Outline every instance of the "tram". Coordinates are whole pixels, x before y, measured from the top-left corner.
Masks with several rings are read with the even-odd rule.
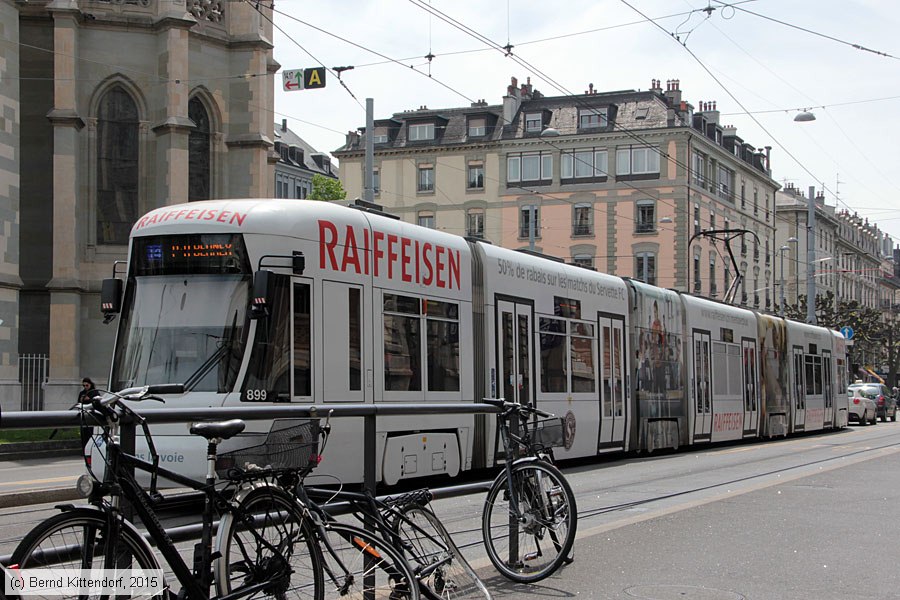
[[[166,398],[169,407],[368,403],[469,403],[499,397],[532,403],[565,419],[565,446],[556,453],[559,460],[613,452],[645,451],[847,426],[847,359],[843,338],[836,332],[594,271],[552,259],[402,222],[373,208],[312,201],[253,199],[209,201],[162,207],[142,216],[132,228],[125,276],[104,281],[101,307],[108,319],[119,318],[109,382],[112,389],[159,383],[185,383],[185,393]],[[381,416],[378,421],[376,466],[378,479],[387,484],[414,477],[449,475],[494,464],[497,436],[491,415]],[[317,472],[333,474],[345,482],[362,481],[363,419],[346,418],[335,424],[329,450]],[[181,425],[155,425],[152,431],[163,463],[196,477],[205,474],[205,446]],[[265,422],[247,424],[256,434],[269,428]]]

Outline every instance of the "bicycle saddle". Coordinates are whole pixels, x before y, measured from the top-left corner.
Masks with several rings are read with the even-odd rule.
[[[239,419],[233,419],[228,421],[216,422],[207,422],[193,423],[190,427],[190,434],[201,436],[208,440],[217,439],[226,440],[242,432],[245,428],[245,422]]]

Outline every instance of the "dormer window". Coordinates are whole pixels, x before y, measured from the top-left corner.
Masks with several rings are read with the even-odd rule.
[[[419,124],[409,124],[409,140],[414,141],[433,140],[435,135],[435,127],[433,123],[423,123]]]
[[[581,109],[579,112],[579,129],[589,129],[606,127],[608,123],[607,118],[607,113],[606,109]]]
[[[525,132],[540,132],[542,129],[543,121],[541,113],[528,113],[525,117]]]
[[[482,137],[486,135],[487,120],[483,116],[478,118],[471,118],[468,122],[468,137]]]

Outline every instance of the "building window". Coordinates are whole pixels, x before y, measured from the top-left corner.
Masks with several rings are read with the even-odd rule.
[[[607,113],[606,109],[579,109],[579,129],[589,129],[605,127],[607,126]]]
[[[519,214],[520,238],[530,238],[530,225],[533,216],[534,228],[534,237],[536,238],[540,237],[540,207],[534,206],[521,206]]]
[[[604,149],[589,148],[561,153],[561,171],[560,176],[562,180],[584,179],[591,180],[606,180],[608,173],[608,152]]]
[[[380,179],[380,169],[374,167],[373,172],[373,194],[379,194],[381,190]]]
[[[765,264],[767,267],[770,266],[771,262],[770,251],[769,241],[767,238],[765,241]]]
[[[591,204],[576,204],[573,208],[573,225],[572,236],[588,236],[593,234],[592,218],[593,208]]]
[[[694,204],[694,235],[699,235],[702,230],[700,222],[700,208],[698,204]]]
[[[507,162],[508,166],[507,173],[507,181],[511,183],[519,182],[544,183],[549,183],[552,179],[552,154],[548,152],[535,153],[513,154],[508,156]]]
[[[541,113],[528,113],[525,117],[525,132],[540,132],[542,129],[543,122]]]
[[[756,215],[758,214],[758,189],[754,187],[753,196],[753,214]]]
[[[656,230],[655,211],[655,201],[637,201],[636,233],[654,232]]]
[[[373,135],[373,143],[377,144],[388,143],[388,136],[385,132],[381,134],[377,133]]]
[[[709,265],[710,296],[714,296],[717,294],[716,277],[716,260],[714,255],[711,255]]]
[[[211,147],[210,137],[211,131],[208,113],[202,102],[198,97],[190,98],[188,109],[190,119],[194,125],[194,129],[190,131],[188,143],[189,153],[189,192],[188,197],[189,201],[210,199],[210,169],[211,157],[210,153]]]
[[[573,264],[583,267],[588,268],[594,268],[594,258],[592,255],[584,254],[578,254],[573,256]]]
[[[660,165],[659,154],[656,148],[626,148],[617,150],[616,159],[616,175],[635,175],[659,173]]]
[[[745,184],[742,180],[741,187],[741,209],[746,208],[746,193]]]
[[[651,285],[656,285],[656,275],[655,254],[651,252],[642,252],[635,255],[635,279],[639,280]]]
[[[433,140],[435,133],[435,127],[433,123],[426,123],[422,124],[409,124],[409,140],[414,141]]]
[[[476,163],[472,162],[468,166],[467,189],[484,189],[484,165],[480,162]]]
[[[434,173],[434,167],[431,165],[420,165],[418,169],[417,190],[419,192],[433,192],[435,180]]]
[[[419,211],[417,214],[417,224],[422,227],[433,229],[435,228],[435,216],[434,212],[430,211]]]
[[[701,276],[700,255],[694,255],[693,260],[693,278],[694,276],[693,288],[695,293],[701,293]]]
[[[692,182],[701,187],[705,187],[705,173],[706,157],[702,154],[698,152],[693,152],[691,157],[692,163],[691,171],[692,173]]]
[[[482,137],[486,135],[486,118],[471,118],[468,123],[468,137]]]
[[[466,214],[466,236],[482,238],[484,237],[484,219],[485,217],[483,209],[469,209]]]
[[[139,185],[139,123],[137,106],[131,96],[122,87],[114,87],[106,93],[100,101],[97,119],[97,244],[127,244],[132,225],[137,218]]]
[[[718,195],[724,199],[733,202],[734,172],[726,167],[719,164],[718,171]]]
[[[714,212],[710,212],[710,229],[715,231],[716,227],[716,219],[715,214]]]

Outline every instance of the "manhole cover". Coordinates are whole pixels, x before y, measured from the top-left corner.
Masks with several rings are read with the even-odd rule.
[[[628,588],[624,590],[628,595],[643,600],[745,600],[744,596],[733,592],[697,586],[681,585],[643,585]]]

